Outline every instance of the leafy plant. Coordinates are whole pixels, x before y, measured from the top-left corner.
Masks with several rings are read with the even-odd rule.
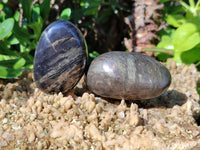
[[[89,58],[91,60],[95,58],[92,56],[98,56],[92,54],[96,52],[102,53],[108,51],[108,45],[106,42],[110,43],[111,38],[109,38],[109,33],[113,25],[112,23],[112,19],[115,18],[115,21],[120,18],[120,12],[123,11],[128,11],[128,9],[125,9],[124,6],[119,3],[118,2],[117,4],[115,0],[101,1],[103,0],[76,0],[78,1],[74,1],[74,6],[70,7],[72,11],[70,20],[74,23],[80,28],[78,29],[83,29],[82,32],[87,34],[86,39],[87,43],[91,44],[88,44]]]
[[[172,53],[173,54],[173,58],[177,63],[178,64],[185,63],[187,64],[196,63],[200,61],[200,0],[198,0],[196,4],[194,0],[189,0],[189,4],[181,0],[178,0],[178,1],[174,3],[176,9],[174,9],[170,8],[171,13],[166,16],[165,18],[166,22],[170,25],[166,30],[161,32],[161,41],[158,43],[157,48],[161,48],[163,51]],[[161,0],[161,2],[166,2],[170,0],[168,0]],[[177,7],[177,2],[181,5]],[[165,58],[170,56],[164,55],[166,56]]]
[[[50,8],[50,0],[44,0],[41,5],[37,4],[32,4],[34,0],[20,0],[20,4],[23,11],[23,19],[19,20],[20,15],[19,11],[14,12],[12,17],[7,18],[7,12],[3,9],[8,7],[5,5],[1,4],[0,7],[3,12],[0,17],[1,18],[0,29],[0,43],[1,41],[0,48],[0,78],[12,78],[21,75],[22,71],[33,68],[33,56],[30,54],[32,50],[35,50],[37,43],[41,33],[44,22],[48,15]]]
[[[23,70],[32,69],[33,65],[34,52],[36,48],[39,38],[43,29],[50,23],[58,19],[70,20],[74,23],[81,29],[83,33],[87,33],[87,43],[93,43],[88,45],[89,53],[89,62],[93,59],[98,56],[99,47],[100,43],[105,46],[104,41],[99,40],[97,29],[103,31],[102,33],[106,33],[109,29],[109,25],[111,26],[110,20],[113,16],[118,15],[120,10],[125,9],[114,0],[105,1],[97,0],[80,0],[68,1],[68,3],[65,3],[59,0],[56,0],[54,4],[50,4],[50,0],[43,0],[41,4],[40,1],[30,0],[20,0],[18,4],[15,9],[11,9],[7,4],[9,0],[0,3],[0,66],[0,78],[12,78],[21,75]],[[106,41],[105,34],[102,39]],[[55,9],[55,5],[60,9]]]

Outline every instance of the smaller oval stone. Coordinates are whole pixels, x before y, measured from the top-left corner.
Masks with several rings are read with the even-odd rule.
[[[86,66],[87,54],[87,48],[85,40],[82,34],[78,28],[69,21],[60,20],[52,23],[44,30],[41,36],[35,53],[34,62],[34,77],[37,87],[47,93],[56,93],[60,92],[65,93],[74,87],[81,78],[84,72]]]
[[[87,76],[87,85],[90,90],[96,94],[105,97],[117,99],[137,100],[144,99],[148,99],[160,96],[163,93],[167,90],[171,82],[171,77],[170,73],[166,67],[157,61],[152,58],[148,56],[135,53],[112,51],[113,52],[108,52],[101,55],[94,59],[91,64],[88,71]]]

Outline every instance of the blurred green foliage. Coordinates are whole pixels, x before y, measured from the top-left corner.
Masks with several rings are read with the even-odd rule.
[[[23,11],[23,15],[20,21],[20,13],[18,10],[14,11],[4,3],[0,3],[0,12],[1,10],[0,19],[0,43],[1,41],[0,48],[0,78],[12,78],[21,75],[22,71],[33,68],[33,55],[30,54],[35,49],[42,30],[43,25],[48,15],[50,8],[50,0],[44,0],[41,5],[38,4],[32,5],[32,0],[21,0],[19,5]]]
[[[16,8],[11,8],[8,4],[10,0],[5,0],[0,2],[0,78],[13,78],[21,75],[23,70],[32,69],[33,65],[34,53],[40,36],[44,28],[50,23],[56,20],[60,19],[69,20],[75,24],[81,29],[86,27],[88,32],[94,31],[93,32],[91,39],[95,38],[94,32],[95,28],[94,24],[99,23],[106,24],[112,16],[113,14],[117,15],[120,9],[125,9],[114,0],[110,0],[107,2],[103,2],[100,0],[76,0],[64,2],[61,6],[59,0],[55,0],[55,4],[50,4],[50,0],[43,0],[41,4],[37,1],[31,0],[20,0],[17,4]],[[90,60],[98,56],[98,52],[92,50],[89,54]],[[100,5],[101,7],[105,6],[106,8],[100,15],[99,11]],[[57,11],[53,5],[60,5]]]
[[[170,25],[164,30],[160,31],[159,36],[160,34],[161,40],[156,47],[160,49],[169,53],[170,51],[173,55],[173,59],[179,64],[185,63],[186,64],[198,63],[200,60],[200,0],[198,0],[195,4],[194,0],[185,1],[179,0],[171,1],[173,0],[160,0],[160,2],[165,4],[165,11],[164,16],[165,14],[165,21]],[[165,55],[161,52],[158,56],[159,59],[165,59],[170,56],[169,55]]]

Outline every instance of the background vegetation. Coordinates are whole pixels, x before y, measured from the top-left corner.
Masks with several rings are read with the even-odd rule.
[[[69,20],[79,27],[79,28],[83,33],[86,37],[87,43],[92,43],[94,44],[88,44],[90,60],[102,53],[109,50],[103,48],[105,45],[109,49],[112,44],[109,44],[108,36],[104,36],[109,34],[110,27],[113,24],[109,22],[116,19],[119,23],[122,18],[121,11],[127,12],[131,8],[125,9],[127,7],[122,4],[118,3],[113,0],[106,2],[99,0],[76,0],[64,2],[61,0],[57,0],[53,3],[49,0],[38,1],[28,0],[20,0],[19,3],[14,0],[3,0],[0,4],[0,49],[0,78],[12,78],[21,75],[22,71],[33,68],[33,59],[35,50],[40,36],[45,27],[50,23],[56,20],[60,19]],[[121,50],[125,50],[120,42],[118,44],[114,44]],[[118,28],[123,28],[122,22],[118,24]],[[119,39],[116,43],[123,38],[121,31]],[[100,30],[104,33],[97,33],[97,29],[99,32]],[[128,3],[124,4],[127,5]]]
[[[194,0],[190,0],[185,2],[183,1],[174,1],[174,2],[167,0],[161,0],[165,5],[164,10],[164,14],[163,18],[168,24],[167,28],[164,30],[160,31],[159,35],[160,33],[161,40],[157,45],[158,48],[161,48],[167,51],[172,53],[173,57],[173,59],[178,63],[176,64],[180,64],[184,63],[190,65],[188,64],[196,63],[198,67],[199,66],[200,56],[200,2],[199,0],[195,2]]]

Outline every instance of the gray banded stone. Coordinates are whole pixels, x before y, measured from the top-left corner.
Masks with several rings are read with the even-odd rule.
[[[171,77],[170,73],[166,67],[157,61],[152,58],[148,56],[135,53],[123,52],[114,51],[112,52],[108,52],[101,55],[92,61],[87,74],[87,85],[90,90],[96,94],[101,96],[106,97],[117,99],[126,99],[131,100],[148,99],[156,97],[160,95],[166,91],[169,86],[171,82]]]

